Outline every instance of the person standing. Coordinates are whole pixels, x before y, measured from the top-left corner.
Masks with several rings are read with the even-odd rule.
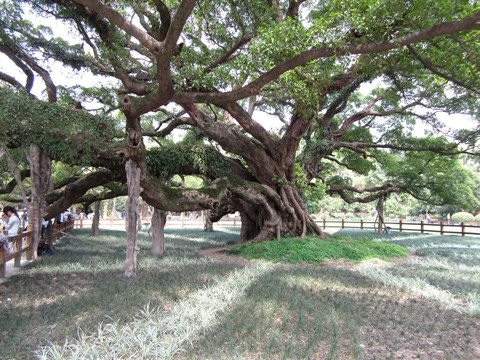
[[[2,234],[0,237],[0,241],[4,243],[3,244],[5,250],[10,251],[11,249],[9,239],[17,235],[19,229],[20,223],[20,219],[15,208],[12,206],[5,206],[4,211],[3,219],[4,227],[6,234]]]

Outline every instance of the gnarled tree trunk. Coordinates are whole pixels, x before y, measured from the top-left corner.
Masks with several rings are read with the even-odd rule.
[[[210,210],[206,209],[208,210],[205,210],[203,215],[204,219],[204,231],[208,232],[212,232],[214,231],[213,227],[213,223],[210,217]]]

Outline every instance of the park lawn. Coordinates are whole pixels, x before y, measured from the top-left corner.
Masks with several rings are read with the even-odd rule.
[[[480,287],[479,260],[480,240],[475,238],[446,237],[402,233],[380,238],[369,234],[375,242],[388,242],[404,246],[416,255],[398,260],[372,259],[363,262],[331,261],[319,264],[285,264],[266,261],[249,261],[220,252],[201,250],[225,245],[238,237],[238,230],[230,229],[207,234],[200,230],[167,229],[167,254],[158,258],[149,253],[149,240],[145,233],[140,234],[139,272],[137,278],[123,277],[125,232],[105,230],[93,240],[85,230],[77,230],[58,244],[56,256],[42,258],[0,286],[0,359],[30,359],[36,350],[40,358],[72,358],[125,359],[195,358],[206,359],[298,359],[432,358],[472,359],[480,357],[480,334],[477,292]],[[106,248],[100,248],[78,240],[84,238]],[[350,238],[367,234],[350,231],[346,233]]]

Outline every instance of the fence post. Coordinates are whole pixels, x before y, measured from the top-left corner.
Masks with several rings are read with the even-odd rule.
[[[345,227],[345,222],[343,218],[342,219],[342,229],[346,228]]]
[[[440,234],[443,235],[444,235],[444,225],[443,221],[440,221]]]
[[[461,222],[461,235],[464,236],[465,236],[465,223],[463,222]]]
[[[234,216],[234,222],[233,226],[236,227],[236,216]]]
[[[323,222],[323,228],[325,231],[326,227],[326,220],[324,217]]]
[[[403,223],[401,218],[399,221],[399,231],[402,232],[403,227]]]
[[[23,231],[21,231],[19,236],[18,234],[16,238],[15,239],[15,251],[16,253],[23,248],[22,244],[23,240],[22,235],[23,237]],[[21,267],[21,258],[23,253],[21,251],[20,254],[15,257],[14,260],[14,267],[19,268],[17,267]]]
[[[5,278],[6,274],[6,252],[3,247],[4,246],[0,246],[0,260],[2,263],[0,266],[0,278]]]
[[[363,223],[363,219],[361,219],[360,222],[360,229],[364,230],[363,229],[363,225],[364,227]]]
[[[33,246],[33,242],[32,229],[28,234],[26,238],[27,245],[28,247],[26,251],[26,258],[27,260],[31,260],[32,258],[32,254],[34,253]]]
[[[425,221],[421,220],[421,233],[424,233],[424,222]]]

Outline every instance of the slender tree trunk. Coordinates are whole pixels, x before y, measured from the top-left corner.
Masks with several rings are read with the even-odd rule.
[[[54,223],[52,220],[48,220],[47,228],[45,229],[45,233],[44,235],[46,239],[46,243],[51,247],[53,247],[54,235]],[[53,177],[51,174],[50,177],[48,187],[48,192],[54,191],[54,188]]]
[[[100,212],[100,201],[96,201],[94,207],[94,214],[91,231],[91,235],[93,236],[97,236],[99,233]]]
[[[213,227],[213,223],[210,218],[210,210],[205,210],[204,213],[204,231],[208,232],[212,232],[214,231]]]
[[[54,231],[53,221],[49,220],[47,227],[45,231],[46,243],[51,247],[53,247]]]
[[[163,255],[165,252],[165,239],[164,228],[166,221],[166,215],[165,211],[160,210],[155,207],[151,219],[151,226],[152,248],[151,250],[153,254],[158,255]]]
[[[126,164],[126,168],[128,191],[128,197],[126,206],[127,210],[127,234],[126,257],[126,264],[125,277],[136,276],[137,266],[137,243],[138,237],[137,226],[137,222],[139,218],[139,213],[138,209],[139,203],[139,196],[141,192],[140,179],[141,171],[136,162],[132,160],[128,160]]]
[[[114,219],[116,218],[117,211],[116,213],[116,198],[113,198],[113,203],[112,205],[111,218]]]
[[[33,243],[32,260],[36,257],[37,248],[40,243],[41,238],[43,215],[43,210],[45,203],[45,196],[50,182],[51,172],[51,160],[45,152],[36,144],[32,143],[30,146],[29,157],[31,173],[32,193],[30,205],[28,211],[29,222],[32,227],[32,235]]]
[[[108,201],[104,201],[103,212],[102,220],[103,219],[108,219]]]
[[[385,196],[381,196],[379,199],[376,207],[378,219],[378,230],[377,230],[379,234],[382,234],[384,230],[385,226],[383,212],[384,214],[384,204]]]

